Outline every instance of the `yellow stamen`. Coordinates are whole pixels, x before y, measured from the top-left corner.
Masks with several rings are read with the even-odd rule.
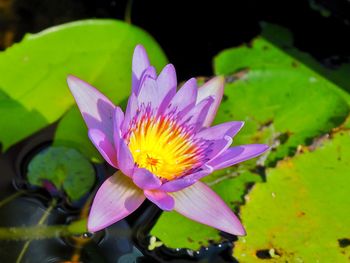
[[[138,167],[147,169],[160,178],[171,180],[181,176],[187,171],[193,168],[198,164],[199,148],[193,141],[191,136],[188,132],[184,131],[184,128],[169,118],[161,117],[149,117],[147,116],[138,121],[136,125],[128,133],[129,148]]]

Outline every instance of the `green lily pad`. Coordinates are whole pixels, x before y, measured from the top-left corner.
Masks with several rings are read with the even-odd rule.
[[[235,212],[243,202],[243,197],[251,185],[262,180],[263,174],[257,172],[259,167],[273,166],[278,160],[294,155],[299,145],[306,145],[311,143],[313,138],[328,133],[343,123],[349,113],[348,96],[344,91],[277,48],[265,39],[257,38],[252,45],[227,50],[219,54],[214,61],[216,74],[223,74],[227,76],[223,101],[220,107],[214,123],[220,123],[235,120],[245,121],[245,125],[234,140],[234,144],[266,143],[272,147],[271,151],[260,157],[215,173],[202,180],[207,183],[216,191]],[[199,249],[201,245],[207,246],[209,240],[216,241],[220,240],[219,232],[184,218],[174,213],[163,213],[150,233],[159,238],[166,246],[174,248],[183,247],[194,249]],[[173,225],[179,225],[181,229],[168,227]]]
[[[247,69],[239,74],[237,79],[225,86],[225,99],[221,105],[216,119],[217,123],[233,120],[242,120],[247,123],[235,139],[235,144],[264,143],[277,147],[268,155],[267,164],[272,165],[278,160],[294,154],[299,144],[304,145],[310,143],[312,138],[326,133],[343,123],[349,112],[349,106],[346,100],[342,95],[344,91],[275,47],[265,39],[259,38],[253,42],[253,46],[227,50],[218,55],[215,59],[216,74],[231,74],[245,67]],[[267,129],[274,132],[266,132]]]
[[[241,262],[264,262],[263,256],[278,260],[274,262],[348,262],[350,254],[350,246],[344,245],[344,240],[350,240],[350,219],[349,215],[350,207],[349,199],[350,185],[350,131],[340,131],[332,138],[320,141],[317,148],[313,151],[307,151],[292,158],[281,161],[276,168],[267,169],[267,183],[257,183],[248,196],[246,205],[241,208],[241,217],[247,231],[247,236],[241,238],[235,243],[234,256]]]
[[[48,29],[36,34],[28,35],[19,43],[0,53],[0,71],[7,73],[0,76],[0,87],[8,100],[18,103],[15,116],[12,111],[7,111],[7,107],[0,107],[0,127],[10,127],[0,130],[0,141],[5,149],[11,145],[43,127],[58,120],[75,103],[66,83],[67,74],[73,74],[85,80],[98,87],[116,103],[124,99],[130,93],[131,75],[131,60],[134,47],[138,44],[143,44],[147,50],[153,63],[158,69],[167,62],[164,54],[154,39],[141,29],[121,21],[92,19],[74,22],[65,24]],[[16,126],[18,119],[23,119],[29,114],[37,115],[37,121],[21,123],[21,127]],[[68,133],[59,138],[69,138]],[[8,121],[14,122],[8,125]]]
[[[36,127],[40,127],[46,123],[46,119],[38,112],[34,110],[30,111],[26,109],[18,102],[12,99],[0,88],[0,123],[1,127],[0,131],[1,139],[6,137],[6,140],[10,142],[14,142],[36,131]],[[26,129],[21,128],[26,126]],[[1,135],[6,135],[4,137]]]
[[[30,183],[37,186],[43,186],[44,181],[47,181],[53,184],[57,190],[64,190],[70,199],[74,201],[79,199],[89,192],[94,184],[95,180],[95,171],[93,166],[84,156],[74,149],[62,147],[50,147],[33,158],[28,167],[28,172],[27,176]]]

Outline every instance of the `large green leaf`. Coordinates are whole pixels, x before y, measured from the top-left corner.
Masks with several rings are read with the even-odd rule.
[[[338,126],[344,121],[349,112],[349,107],[346,101],[348,95],[344,95],[342,90],[275,47],[265,39],[260,38],[255,40],[252,47],[243,47],[222,52],[215,60],[216,74],[231,74],[245,67],[246,71],[241,72],[240,77],[225,87],[225,95],[227,99],[222,103],[216,121],[220,123],[234,119],[246,121],[246,125],[235,139],[236,144],[253,143],[265,143],[278,145],[268,158],[268,164],[272,164],[277,160],[289,155],[293,155],[298,145],[309,143],[315,137],[325,133]],[[266,128],[273,132],[266,133]]]
[[[227,76],[224,98],[214,123],[220,123],[233,120],[245,120],[245,126],[235,138],[234,144],[264,143],[272,146],[272,150],[261,158],[248,161],[235,167],[216,172],[202,181],[213,185],[213,189],[236,211],[250,185],[262,179],[257,174],[257,163],[261,166],[273,166],[277,160],[294,154],[298,146],[310,144],[313,138],[326,133],[343,123],[349,112],[348,95],[342,90],[271,44],[263,38],[259,38],[254,41],[252,46],[244,46],[228,50],[221,53],[215,58],[215,70],[217,74],[223,74]],[[198,249],[201,244],[207,245],[209,240],[219,240],[218,231],[210,230],[206,227],[171,213],[162,214],[151,233],[158,237],[169,247],[183,247]],[[181,225],[181,231],[182,235],[178,235],[178,228],[168,228],[173,225]]]
[[[343,242],[350,239],[350,219],[349,215],[350,207],[349,197],[350,187],[350,131],[340,131],[332,138],[318,142],[316,150],[302,153],[293,158],[281,161],[278,166],[267,171],[267,182],[256,184],[248,197],[246,205],[241,210],[241,216],[248,233],[246,237],[240,238],[235,245],[234,254],[241,262],[263,262],[262,257],[275,257],[277,262],[348,262],[350,254],[350,246],[346,247]]]
[[[34,35],[26,35],[22,42],[11,47],[0,53],[0,86],[9,101],[13,101],[19,104],[15,115],[5,107],[0,107],[0,141],[5,148],[46,125],[55,121],[74,104],[73,100],[66,83],[67,74],[73,74],[89,82],[98,87],[111,98],[117,104],[129,94],[131,79],[131,60],[134,47],[140,43],[144,45],[148,52],[153,64],[158,68],[166,63],[166,58],[157,43],[147,33],[136,27],[120,21],[112,20],[86,20],[66,24],[51,28]],[[40,121],[24,122],[18,127],[18,119],[22,119],[29,114],[40,115]],[[9,126],[8,121],[13,122]]]
[[[15,142],[20,139],[34,132],[37,128],[42,126],[47,123],[45,118],[38,112],[34,110],[28,110],[18,102],[12,99],[0,88],[0,142],[2,141],[6,143]]]

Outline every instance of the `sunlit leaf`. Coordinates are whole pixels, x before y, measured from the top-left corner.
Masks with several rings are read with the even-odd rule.
[[[32,35],[28,35],[19,43],[0,53],[0,89],[2,90],[1,105],[6,103],[7,106],[0,106],[0,141],[5,149],[9,146],[47,125],[59,119],[74,103],[66,83],[67,74],[73,74],[95,85],[111,98],[114,102],[119,103],[129,94],[131,79],[131,60],[134,47],[138,44],[143,44],[147,50],[152,62],[158,69],[166,63],[166,58],[155,40],[141,29],[123,22],[114,20],[100,20],[96,19],[73,22],[54,27]],[[58,138],[69,140],[69,134],[60,134]],[[68,132],[73,133],[68,126],[62,133]],[[26,119],[27,121],[19,122]]]
[[[350,254],[350,246],[342,246],[342,240],[349,240],[350,234],[350,218],[348,214],[350,207],[348,200],[350,180],[350,131],[339,131],[334,137],[319,142],[319,147],[313,151],[302,153],[293,158],[281,161],[276,168],[267,170],[267,183],[257,183],[248,195],[246,205],[241,208],[241,216],[247,231],[248,235],[239,239],[235,244],[234,255],[241,262],[264,262],[263,253],[272,249],[279,258],[279,262],[344,262],[348,262]]]

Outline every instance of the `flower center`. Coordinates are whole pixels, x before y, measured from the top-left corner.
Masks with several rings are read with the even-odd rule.
[[[171,117],[157,117],[144,115],[134,122],[126,136],[131,153],[137,166],[148,170],[161,179],[170,180],[183,176],[190,170],[199,167],[202,149],[194,142],[192,133],[184,126],[178,124]]]

